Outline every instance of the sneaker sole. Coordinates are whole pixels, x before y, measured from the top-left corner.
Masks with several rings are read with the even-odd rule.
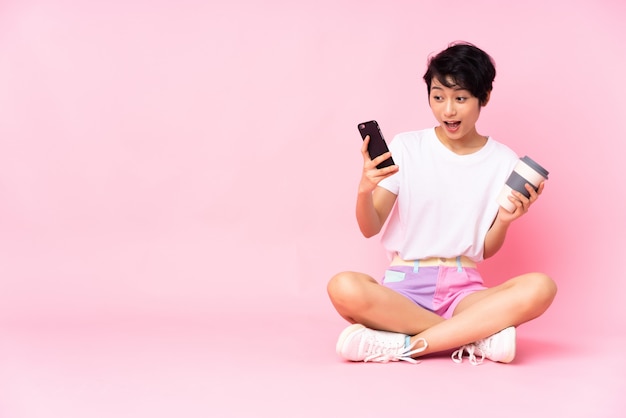
[[[365,326],[360,324],[352,324],[342,331],[339,337],[336,347],[336,351],[339,356],[344,357],[343,352],[343,348],[347,340],[351,339],[354,332],[359,330],[365,328]]]

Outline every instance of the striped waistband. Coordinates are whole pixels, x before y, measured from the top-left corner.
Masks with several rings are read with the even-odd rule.
[[[463,268],[461,267],[476,268],[476,263],[472,260],[465,256],[460,256],[453,258],[434,257],[416,260],[405,260],[396,255],[391,261],[390,265],[395,266],[412,266],[416,269],[420,267],[437,267],[441,266]]]

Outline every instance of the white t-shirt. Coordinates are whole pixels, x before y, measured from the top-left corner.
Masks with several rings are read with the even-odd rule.
[[[477,262],[483,259],[485,237],[498,211],[497,196],[518,160],[518,156],[511,149],[489,137],[485,145],[477,152],[467,155],[458,155],[447,148],[438,140],[434,128],[398,134],[389,145],[394,160],[400,171],[378,184],[398,196],[382,237],[383,246],[391,253],[398,253],[405,261],[433,257],[444,257],[448,258],[464,255]]]

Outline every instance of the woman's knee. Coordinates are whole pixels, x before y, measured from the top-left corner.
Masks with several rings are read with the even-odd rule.
[[[332,277],[328,283],[327,287],[327,291],[331,299],[340,299],[344,297],[351,292],[351,288],[354,286],[352,282],[354,281],[353,277],[353,273],[349,272],[341,272]]]
[[[531,273],[522,278],[527,284],[526,288],[529,292],[529,298],[534,306],[540,306],[546,309],[551,304],[557,293],[557,286],[553,279],[544,273]]]
[[[537,282],[538,291],[543,298],[552,301],[556,295],[558,289],[556,284],[554,280],[546,274],[540,273],[535,273],[535,279]]]
[[[361,274],[352,272],[342,272],[332,277],[327,286],[327,291],[331,300],[335,304],[344,304],[353,303],[357,300],[361,299],[363,294],[363,289],[364,279]]]

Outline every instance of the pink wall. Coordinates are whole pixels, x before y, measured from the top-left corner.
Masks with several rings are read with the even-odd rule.
[[[331,310],[325,299],[325,282],[336,271],[350,268],[378,273],[386,261],[376,239],[366,240],[359,235],[353,216],[354,195],[360,169],[358,122],[376,117],[389,140],[397,132],[434,125],[421,78],[428,54],[442,49],[452,40],[465,39],[485,48],[496,60],[498,72],[491,101],[478,124],[481,131],[540,161],[552,172],[544,195],[528,216],[515,225],[501,254],[483,267],[493,281],[529,270],[545,270],[560,283],[560,296],[539,327],[576,331],[596,327],[607,330],[626,318],[622,302],[626,276],[624,239],[626,203],[623,178],[626,55],[624,51],[626,4],[618,0],[551,2],[452,1],[436,7],[425,1],[321,1],[303,5],[288,1],[233,1],[219,7],[192,0],[108,2],[22,0],[2,2],[0,15],[0,314],[5,318],[155,313],[188,313],[251,307],[281,310],[280,300],[309,300],[317,310]]]

